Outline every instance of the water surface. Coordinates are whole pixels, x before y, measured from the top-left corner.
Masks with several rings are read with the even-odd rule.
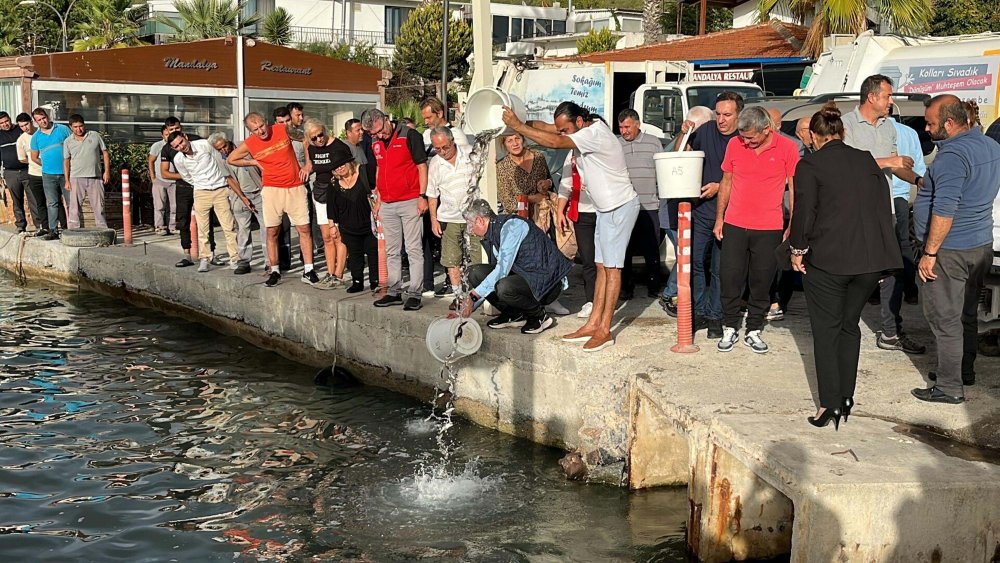
[[[556,462],[562,453],[459,421],[446,435],[453,452],[443,466],[428,405],[374,388],[333,389],[312,385],[315,370],[193,324],[92,294],[34,284],[17,288],[11,275],[0,274],[0,528],[0,551],[8,561],[623,561],[685,561],[683,533],[687,502],[684,489],[632,493],[611,487],[566,482]]]

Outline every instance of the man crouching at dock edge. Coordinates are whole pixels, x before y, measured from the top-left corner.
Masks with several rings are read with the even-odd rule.
[[[460,306],[461,316],[467,317],[486,300],[500,311],[500,315],[487,322],[487,326],[492,329],[520,327],[522,334],[538,334],[553,326],[556,321],[544,311],[544,306],[553,302],[568,285],[567,275],[572,265],[545,233],[531,222],[516,215],[494,213],[487,201],[479,199],[473,202],[463,215],[471,232],[479,238],[488,258],[488,264],[472,265],[468,273],[469,284],[474,288]]]

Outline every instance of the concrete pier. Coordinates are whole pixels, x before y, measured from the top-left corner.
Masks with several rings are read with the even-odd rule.
[[[815,411],[812,342],[802,295],[796,293],[785,321],[772,323],[764,334],[772,352],[760,356],[743,347],[722,355],[699,333],[700,354],[671,354],[676,324],[649,298],[629,302],[616,314],[618,345],[594,355],[558,339],[583,323],[573,315],[559,319],[557,327],[538,336],[487,329],[481,352],[459,362],[455,393],[457,413],[482,425],[582,454],[591,480],[637,487],[687,485],[690,505],[688,544],[705,561],[745,560],[791,553],[792,561],[1000,561],[1000,379],[1000,357],[979,357],[976,386],[967,388],[967,403],[958,406],[921,403],[908,394],[911,387],[923,387],[934,360],[934,345],[918,306],[904,306],[904,325],[910,335],[929,346],[929,354],[915,357],[874,347],[875,308],[866,309],[857,403],[849,422],[838,431],[812,428],[804,419]],[[320,366],[332,361],[350,365],[366,382],[424,398],[446,384],[441,365],[428,354],[423,341],[428,324],[447,312],[447,300],[424,299],[424,309],[416,313],[373,308],[371,295],[317,290],[298,281],[300,272],[290,272],[277,288],[264,288],[259,256],[250,275],[236,276],[222,266],[203,274],[172,266],[181,257],[177,237],[136,236],[136,246],[80,249],[14,235],[7,227],[0,229],[0,265],[29,277],[86,287],[200,321],[309,364]],[[575,312],[583,299],[578,288],[560,299]]]

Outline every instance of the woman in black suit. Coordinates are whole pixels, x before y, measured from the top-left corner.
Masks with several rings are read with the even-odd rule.
[[[841,417],[846,421],[853,404],[860,350],[860,316],[867,299],[886,272],[903,267],[892,218],[889,184],[870,153],[852,148],[843,143],[844,128],[840,112],[832,103],[811,117],[810,128],[817,150],[799,161],[794,178],[794,210],[789,241],[793,269],[803,274],[803,281],[814,341],[814,352],[821,408],[807,420],[815,426],[824,427],[832,420],[838,430]]]

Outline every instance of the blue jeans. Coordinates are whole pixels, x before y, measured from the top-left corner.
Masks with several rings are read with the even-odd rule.
[[[676,230],[667,228],[662,230],[665,232],[667,238],[671,243],[674,249],[675,262],[669,274],[667,283],[662,292],[662,297],[667,298],[672,298],[676,297],[678,292],[677,287],[677,263],[676,263],[678,239],[678,231]]]
[[[721,245],[712,232],[715,224],[715,213],[698,212],[706,207],[698,207],[692,214],[692,255],[691,259],[692,273],[692,295],[695,316],[721,321],[723,314],[721,300],[721,284],[719,275],[721,252]],[[707,288],[705,266],[707,262],[710,268]],[[711,212],[714,208],[706,209]]]
[[[45,194],[46,204],[48,215],[48,224],[49,230],[55,232],[59,226],[59,222],[60,210],[62,206],[61,200],[69,200],[64,188],[65,184],[65,175],[61,174],[42,174],[43,189]]]

